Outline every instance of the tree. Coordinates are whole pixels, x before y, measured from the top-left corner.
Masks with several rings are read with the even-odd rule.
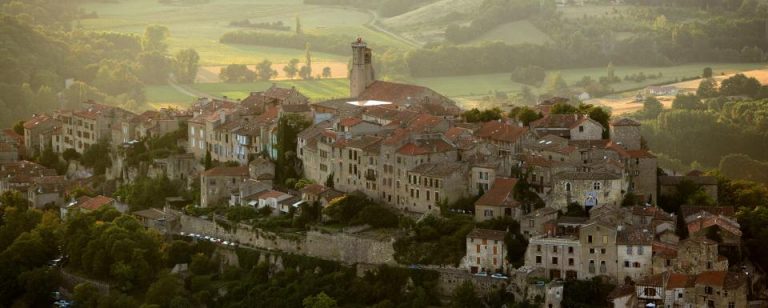
[[[21,136],[24,136],[24,125],[25,121],[23,120],[19,120],[13,127],[13,131],[17,134]]]
[[[144,51],[155,51],[163,53],[167,50],[167,46],[166,41],[170,34],[169,30],[166,26],[158,25],[149,25],[145,30],[144,35],[142,39],[142,47]]]
[[[205,170],[208,170],[212,168],[213,166],[212,157],[210,151],[207,150],[204,159],[204,166]]]
[[[166,274],[161,276],[158,280],[151,285],[147,291],[146,296],[146,302],[152,304],[156,304],[162,307],[169,307],[171,300],[177,296],[183,296],[186,292],[183,283],[173,275]]]
[[[712,78],[713,74],[713,71],[711,67],[705,67],[703,70],[702,78],[709,79],[707,78]]]
[[[283,70],[288,78],[293,79],[296,75],[298,71],[298,66],[299,60],[294,58],[290,60],[288,64],[283,68]]]
[[[163,52],[157,51],[150,51],[148,52],[142,52],[138,57],[138,69],[137,76],[146,84],[161,84],[166,82],[169,74],[172,70],[172,62]]]
[[[302,25],[301,24],[300,17],[298,16],[296,16],[295,21],[296,25],[295,27],[295,31],[297,35],[302,35],[303,33]]]
[[[276,71],[272,69],[272,62],[268,60],[263,60],[263,61],[256,65],[256,75],[257,79],[263,81],[267,81],[277,76],[277,72]]]
[[[91,168],[95,174],[100,175],[105,174],[107,168],[111,167],[112,163],[110,153],[110,147],[108,142],[105,138],[87,148],[83,153],[82,157],[81,162],[83,166]]]
[[[726,79],[721,82],[720,90],[720,94],[724,96],[739,96],[743,95],[746,96],[755,97],[759,92],[761,88],[761,84],[756,78],[752,77],[748,77],[743,74],[738,74]]]
[[[75,150],[71,148],[67,148],[62,154],[63,159],[67,161],[67,162],[80,159],[81,155]]]
[[[648,96],[643,102],[643,112],[646,118],[653,119],[657,118],[659,114],[663,111],[664,106],[658,99],[652,96]]]
[[[716,82],[714,79],[708,78],[702,80],[699,85],[697,90],[696,95],[702,98],[708,98],[717,97],[718,93]]]
[[[612,62],[609,62],[609,63],[606,70],[607,70],[607,75],[609,83],[611,83],[615,82],[619,80],[619,78],[615,76],[615,68]]]
[[[567,103],[555,103],[550,110],[550,114],[575,114],[579,112],[579,110],[575,107],[574,106]]]
[[[175,56],[174,70],[175,76],[177,81],[184,84],[190,84],[194,83],[197,74],[199,63],[200,58],[198,54],[195,49],[184,49],[177,52]]]
[[[673,101],[672,105],[672,109],[676,109],[693,110],[703,109],[704,106],[698,96],[691,94],[678,94]]]
[[[527,126],[532,122],[541,118],[543,116],[532,109],[526,106],[521,109],[517,114],[517,119],[524,125],[522,126]]]
[[[325,182],[325,186],[329,188],[334,188],[334,174],[332,173],[330,174],[329,174]]]
[[[305,65],[308,69],[308,71],[307,75],[311,76],[312,70],[312,61],[310,48],[311,44],[310,43],[306,43],[305,46]]]
[[[257,74],[250,70],[246,65],[240,64],[231,64],[226,67],[222,68],[219,75],[222,80],[226,82],[234,83],[247,82],[251,82],[255,79]]]
[[[568,90],[568,86],[559,71],[548,76],[544,86],[545,92],[550,95],[556,95],[560,96],[567,95]]]
[[[462,308],[479,308],[484,307],[480,298],[479,298],[471,281],[466,281],[455,289],[451,298],[451,307]]]
[[[324,291],[314,296],[310,296],[305,298],[302,302],[304,308],[333,308],[338,307],[336,300],[328,296]]]
[[[325,78],[330,78],[332,75],[331,68],[329,67],[324,67],[322,71],[322,77]]]

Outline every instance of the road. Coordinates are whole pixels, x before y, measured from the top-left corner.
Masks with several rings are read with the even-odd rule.
[[[422,44],[393,32],[392,32],[385,28],[379,25],[379,17],[378,13],[372,10],[367,10],[368,14],[371,15],[371,19],[364,25],[374,30],[383,33],[387,35],[403,42],[411,47],[418,48],[422,47]]]

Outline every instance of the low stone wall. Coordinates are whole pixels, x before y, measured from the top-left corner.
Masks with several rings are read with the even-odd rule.
[[[263,249],[303,255],[350,264],[359,263],[384,264],[395,264],[393,242],[394,238],[382,239],[370,238],[362,235],[342,233],[328,234],[316,231],[311,231],[300,234],[282,234],[263,230],[243,224],[231,226],[226,222],[216,222],[186,215],[180,215],[180,231],[187,233],[193,233],[211,236],[228,241],[235,241],[243,245]]]

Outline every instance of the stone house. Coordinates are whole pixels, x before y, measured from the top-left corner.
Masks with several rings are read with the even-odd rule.
[[[585,115],[575,114],[548,114],[540,119],[530,123],[531,130],[538,136],[542,137],[550,134],[572,140],[601,140],[605,128],[601,124]]]
[[[506,158],[521,152],[523,145],[531,140],[532,136],[528,128],[519,126],[500,121],[491,121],[483,123],[475,134],[478,138],[498,147],[498,156],[502,158]]]
[[[523,236],[528,237],[545,234],[545,223],[556,220],[558,215],[558,211],[550,207],[543,207],[545,208],[537,209],[523,216],[520,221],[520,230]]]
[[[703,238],[689,238],[679,242],[677,252],[677,257],[674,268],[675,272],[690,274],[698,274],[707,271],[728,271],[728,259],[719,255],[718,246],[716,242]]]
[[[693,289],[687,291],[684,297],[685,303],[697,307],[724,307],[731,308],[748,306],[747,295],[748,291],[747,280],[745,274],[740,272],[712,271],[708,271],[696,275]]]
[[[603,204],[614,205],[620,204],[623,198],[624,186],[622,175],[610,172],[560,172],[554,176],[555,179],[548,204],[557,210],[564,209],[571,203],[577,203],[587,210]]]
[[[531,267],[536,267],[544,269],[545,278],[552,279],[584,279],[586,274],[582,271],[583,265],[583,247],[577,236],[569,235],[551,235],[547,234],[534,236],[530,238],[525,257],[525,265]]]
[[[689,304],[685,298],[692,293],[696,277],[694,276],[667,271],[662,273],[644,277],[635,286],[635,293],[638,299],[638,307],[648,307],[647,305],[652,304],[656,307],[690,307],[684,304]]]
[[[720,254],[730,257],[739,258],[740,252],[742,231],[740,230],[740,226],[736,220],[731,218],[720,215],[714,215],[708,212],[703,211],[685,218],[685,222],[687,226],[689,238],[712,239],[716,240],[719,246]]]
[[[607,298],[614,308],[637,307],[637,296],[635,286],[623,284],[618,286],[609,294]]]
[[[30,156],[35,156],[42,152],[47,146],[51,146],[53,143],[52,139],[55,134],[54,131],[61,126],[61,122],[48,115],[40,114],[38,115],[33,115],[31,119],[25,121],[23,125],[24,129],[24,144]],[[59,152],[55,148],[54,151]]]
[[[406,187],[409,191],[408,195],[404,196],[406,208],[411,211],[423,213],[435,210],[439,211],[439,203],[444,202],[447,204],[451,204],[468,195],[467,189],[456,189],[458,188],[467,187],[467,179],[466,175],[467,169],[465,164],[457,162],[447,162],[445,163],[424,163],[408,171],[408,180]]]
[[[73,149],[82,154],[86,149],[102,140],[111,140],[114,128],[120,127],[121,123],[128,121],[136,115],[125,110],[115,107],[99,104],[90,101],[83,104],[82,108],[71,111],[67,110],[59,110],[52,116],[61,123],[60,135],[58,137],[54,136],[53,147],[61,152],[67,149]]]
[[[493,186],[482,195],[475,203],[475,221],[481,221],[490,220],[496,218],[508,217],[519,222],[522,215],[519,203],[514,198],[514,188],[518,179],[510,178],[496,178]]]
[[[613,280],[617,277],[618,272],[617,265],[617,251],[616,247],[617,231],[617,227],[598,222],[594,222],[581,227],[579,234],[579,239],[582,249],[581,254],[582,266],[581,271],[584,275],[583,278],[588,279],[598,276],[605,276]]]
[[[151,208],[133,212],[132,215],[146,228],[156,230],[162,234],[169,234],[174,233],[180,227],[179,218],[178,216],[173,214],[168,211],[164,211],[154,208]]]
[[[636,227],[627,227],[618,230],[616,242],[618,262],[618,273],[617,277],[620,282],[629,279],[633,281],[637,281],[643,277],[652,274],[653,269],[652,262],[652,242],[655,234],[650,230]]]
[[[115,201],[113,198],[108,197],[101,195],[93,197],[83,196],[79,198],[72,204],[69,206],[73,206],[83,212],[88,213],[93,212],[105,207],[114,207]]]
[[[247,166],[241,166],[237,167],[216,167],[203,172],[201,178],[201,207],[206,207],[214,205],[221,201],[230,197],[232,193],[238,191],[241,182],[246,181],[249,177],[249,171]]]
[[[485,272],[490,273],[497,273],[495,272],[506,273],[509,269],[509,265],[506,257],[507,253],[507,248],[504,240],[506,232],[502,231],[483,229],[475,229],[466,236],[466,255],[464,259],[464,266],[469,269],[471,273]]]
[[[36,177],[32,179],[33,184],[29,188],[27,191],[27,200],[29,200],[32,206],[36,208],[42,208],[48,205],[60,206],[63,205],[68,182],[65,176],[45,176],[41,177]]]

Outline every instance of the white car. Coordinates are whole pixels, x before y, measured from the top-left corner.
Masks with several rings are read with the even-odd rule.
[[[229,245],[229,242],[227,241],[225,241],[221,244],[225,245]]]
[[[186,235],[185,232],[183,232],[183,231],[179,233],[181,236],[185,236]]]
[[[501,279],[508,279],[508,277],[501,273],[493,273],[495,274],[491,275],[492,278]]]

